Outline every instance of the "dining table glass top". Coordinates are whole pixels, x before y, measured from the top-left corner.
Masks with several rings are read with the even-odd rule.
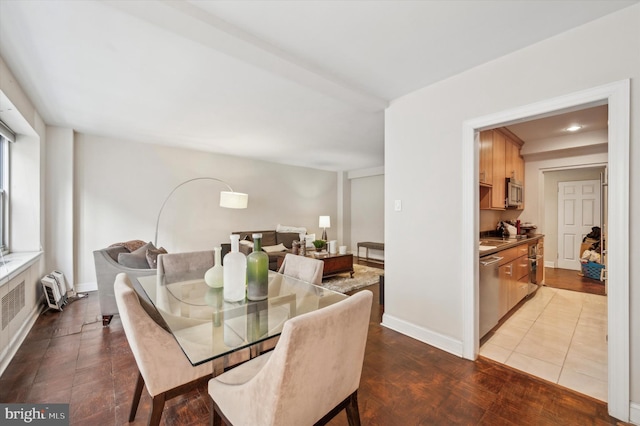
[[[346,295],[317,286],[310,283],[274,272],[269,270],[269,287],[267,300],[258,301],[226,302],[223,297],[223,288],[211,288],[205,282],[203,277],[206,271],[192,271],[176,275],[160,274],[137,278],[138,282],[161,317],[158,323],[172,333],[192,365],[198,365],[252,346],[280,335],[286,320],[313,311],[345,299]]]

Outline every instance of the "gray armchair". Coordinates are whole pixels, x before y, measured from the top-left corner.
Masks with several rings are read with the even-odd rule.
[[[94,256],[99,300],[103,324],[103,326],[108,326],[113,316],[118,313],[114,290],[114,284],[117,274],[124,272],[131,278],[135,286],[140,287],[135,278],[144,276],[155,275],[157,269],[142,269],[127,267],[117,262],[119,253],[128,253],[129,250],[121,246],[115,246],[94,251]],[[144,294],[141,288],[137,288],[139,294]]]

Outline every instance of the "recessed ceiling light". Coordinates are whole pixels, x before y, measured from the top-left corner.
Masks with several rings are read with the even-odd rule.
[[[565,129],[565,130],[570,132],[574,132],[582,128],[582,126],[578,125],[571,125],[571,126]]]

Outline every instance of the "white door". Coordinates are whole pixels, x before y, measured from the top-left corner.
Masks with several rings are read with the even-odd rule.
[[[589,180],[585,181],[558,182],[558,268],[580,270],[580,245],[585,235],[589,234],[594,226],[601,226],[600,209],[601,197],[600,180]]]

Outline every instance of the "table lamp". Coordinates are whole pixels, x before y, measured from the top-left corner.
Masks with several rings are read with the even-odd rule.
[[[319,227],[324,229],[323,230],[322,236],[321,240],[327,241],[327,237],[326,228],[330,228],[330,216],[319,216]]]
[[[154,245],[157,247],[157,241],[160,218],[167,202],[175,191],[182,186],[194,181],[203,180],[209,180],[219,182],[227,187],[229,191],[220,191],[220,206],[226,208],[243,209],[247,208],[248,202],[248,194],[233,191],[229,184],[219,179],[211,177],[197,177],[185,181],[176,186],[172,190],[167,196],[162,204],[157,217],[155,231]]]

